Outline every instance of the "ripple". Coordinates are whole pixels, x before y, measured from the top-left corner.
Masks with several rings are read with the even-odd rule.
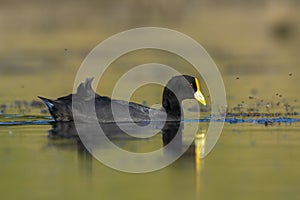
[[[300,118],[296,118],[297,115],[293,115],[296,117],[286,117],[282,116],[274,117],[267,117],[270,116],[278,116],[275,114],[269,114],[261,113],[261,115],[255,114],[257,115],[251,115],[243,113],[242,115],[233,114],[227,115],[224,122],[230,124],[248,123],[255,124],[273,125],[274,124],[290,124],[299,122]],[[54,122],[53,118],[50,116],[40,116],[30,115],[10,114],[6,114],[4,115],[0,115],[0,126],[4,126],[25,125],[48,125]],[[211,121],[210,116],[205,118],[195,119],[186,119],[182,122],[191,123],[207,123]],[[211,122],[222,122],[222,119],[216,119]]]

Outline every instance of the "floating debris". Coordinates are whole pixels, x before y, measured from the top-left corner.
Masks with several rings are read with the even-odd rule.
[[[281,123],[288,124],[294,123],[296,122],[300,122],[300,119],[296,118],[279,117],[271,118],[256,118],[258,119],[250,118],[245,118],[229,117],[227,116],[224,121],[226,123],[233,124],[244,123],[261,124],[267,126],[276,124],[280,125]],[[206,119],[190,120],[184,120],[184,122],[200,122],[198,123],[205,122],[210,122],[210,118],[204,118]],[[215,120],[212,122],[223,122],[223,120],[219,119]]]
[[[264,123],[265,127],[266,126],[274,124],[270,121],[266,120]]]

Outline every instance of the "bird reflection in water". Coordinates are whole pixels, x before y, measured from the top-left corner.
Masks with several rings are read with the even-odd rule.
[[[204,154],[205,150],[205,136],[206,130],[202,130],[196,134],[194,142],[195,150],[195,159],[196,177],[196,190],[199,194],[200,190],[200,183],[201,165],[201,154]]]
[[[84,161],[80,163],[85,169],[91,171],[92,167],[91,163],[93,159],[90,153],[95,149],[100,150],[98,149],[108,150],[109,147],[99,140],[95,141],[93,135],[95,133],[95,129],[92,124],[78,124],[76,125],[72,122],[54,122],[52,128],[49,132],[49,145],[64,149],[70,146],[77,149],[80,161]],[[184,126],[184,122],[166,122],[162,129],[157,131],[161,132],[162,145],[165,146],[171,142],[175,142],[172,148],[164,148],[164,154],[175,154],[184,150],[184,136],[183,132]],[[152,140],[158,141],[153,138],[142,139],[133,137],[125,132],[126,130],[133,131],[134,126],[130,125],[130,123],[126,124],[124,132],[124,124],[122,125],[122,129],[115,123],[101,123],[100,125],[104,133],[103,137],[107,137],[108,139],[116,144],[121,148],[129,142],[133,142],[138,145],[142,140]],[[195,155],[196,185],[196,190],[198,191],[200,187],[200,159],[201,155],[204,151],[205,139],[205,129],[197,132],[194,142],[184,155]],[[86,146],[83,144],[82,139],[84,142],[90,141],[90,145]],[[86,133],[83,138],[82,134],[78,137],[78,130],[81,133]],[[157,127],[149,127],[154,129]]]

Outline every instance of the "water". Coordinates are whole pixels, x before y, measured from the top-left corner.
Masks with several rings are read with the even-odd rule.
[[[298,132],[299,124],[292,127],[260,127],[246,126],[232,127],[226,130],[222,136],[212,155],[203,160],[203,187],[209,191],[203,190],[204,196],[210,199],[217,199],[222,197],[228,199],[232,198],[237,199],[249,199],[253,198],[262,199],[298,198],[298,194],[297,189],[299,173],[297,169],[299,162],[298,156],[299,150],[299,137]],[[216,176],[218,181],[213,180]],[[217,190],[218,193],[212,192]]]
[[[12,199],[28,198],[35,199],[44,199],[67,198],[78,199],[87,198],[92,199],[107,198],[111,199],[130,198],[151,199],[155,198],[190,199],[218,199],[222,198],[229,199],[271,199],[294,198],[299,194],[298,189],[300,173],[298,169],[300,162],[299,156],[300,146],[299,123],[286,123],[266,126],[262,124],[248,123],[226,123],[223,133],[213,151],[204,159],[200,160],[194,143],[183,156],[171,165],[158,171],[144,174],[130,174],[117,171],[106,166],[91,156],[75,137],[61,133],[73,133],[74,129],[52,125],[52,120],[47,117],[23,117],[20,122],[20,116],[9,116],[9,121],[19,121],[15,124],[9,123],[1,124],[0,131],[0,174],[2,178],[0,185],[1,194]],[[150,140],[139,140],[117,135],[118,133],[113,129],[109,129],[113,135],[111,139],[124,149],[138,152],[147,151],[162,147],[163,143],[161,133]],[[200,121],[199,133],[203,133],[203,128],[207,127],[207,122]],[[199,123],[191,120],[185,122],[186,127],[190,123]],[[183,138],[188,129],[183,128]]]

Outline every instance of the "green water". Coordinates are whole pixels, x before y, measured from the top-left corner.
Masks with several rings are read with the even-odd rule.
[[[270,126],[244,124],[226,125],[218,143],[210,154],[198,163],[193,146],[178,160],[171,165],[161,170],[144,174],[130,174],[117,171],[102,164],[80,148],[76,141],[68,139],[53,140],[47,137],[51,125],[6,126],[0,128],[0,189],[2,197],[8,199],[114,199],[295,199],[299,198],[300,171],[298,167],[300,163],[300,145],[299,124],[292,125]],[[147,142],[144,147],[139,146],[139,148],[147,148]]]

